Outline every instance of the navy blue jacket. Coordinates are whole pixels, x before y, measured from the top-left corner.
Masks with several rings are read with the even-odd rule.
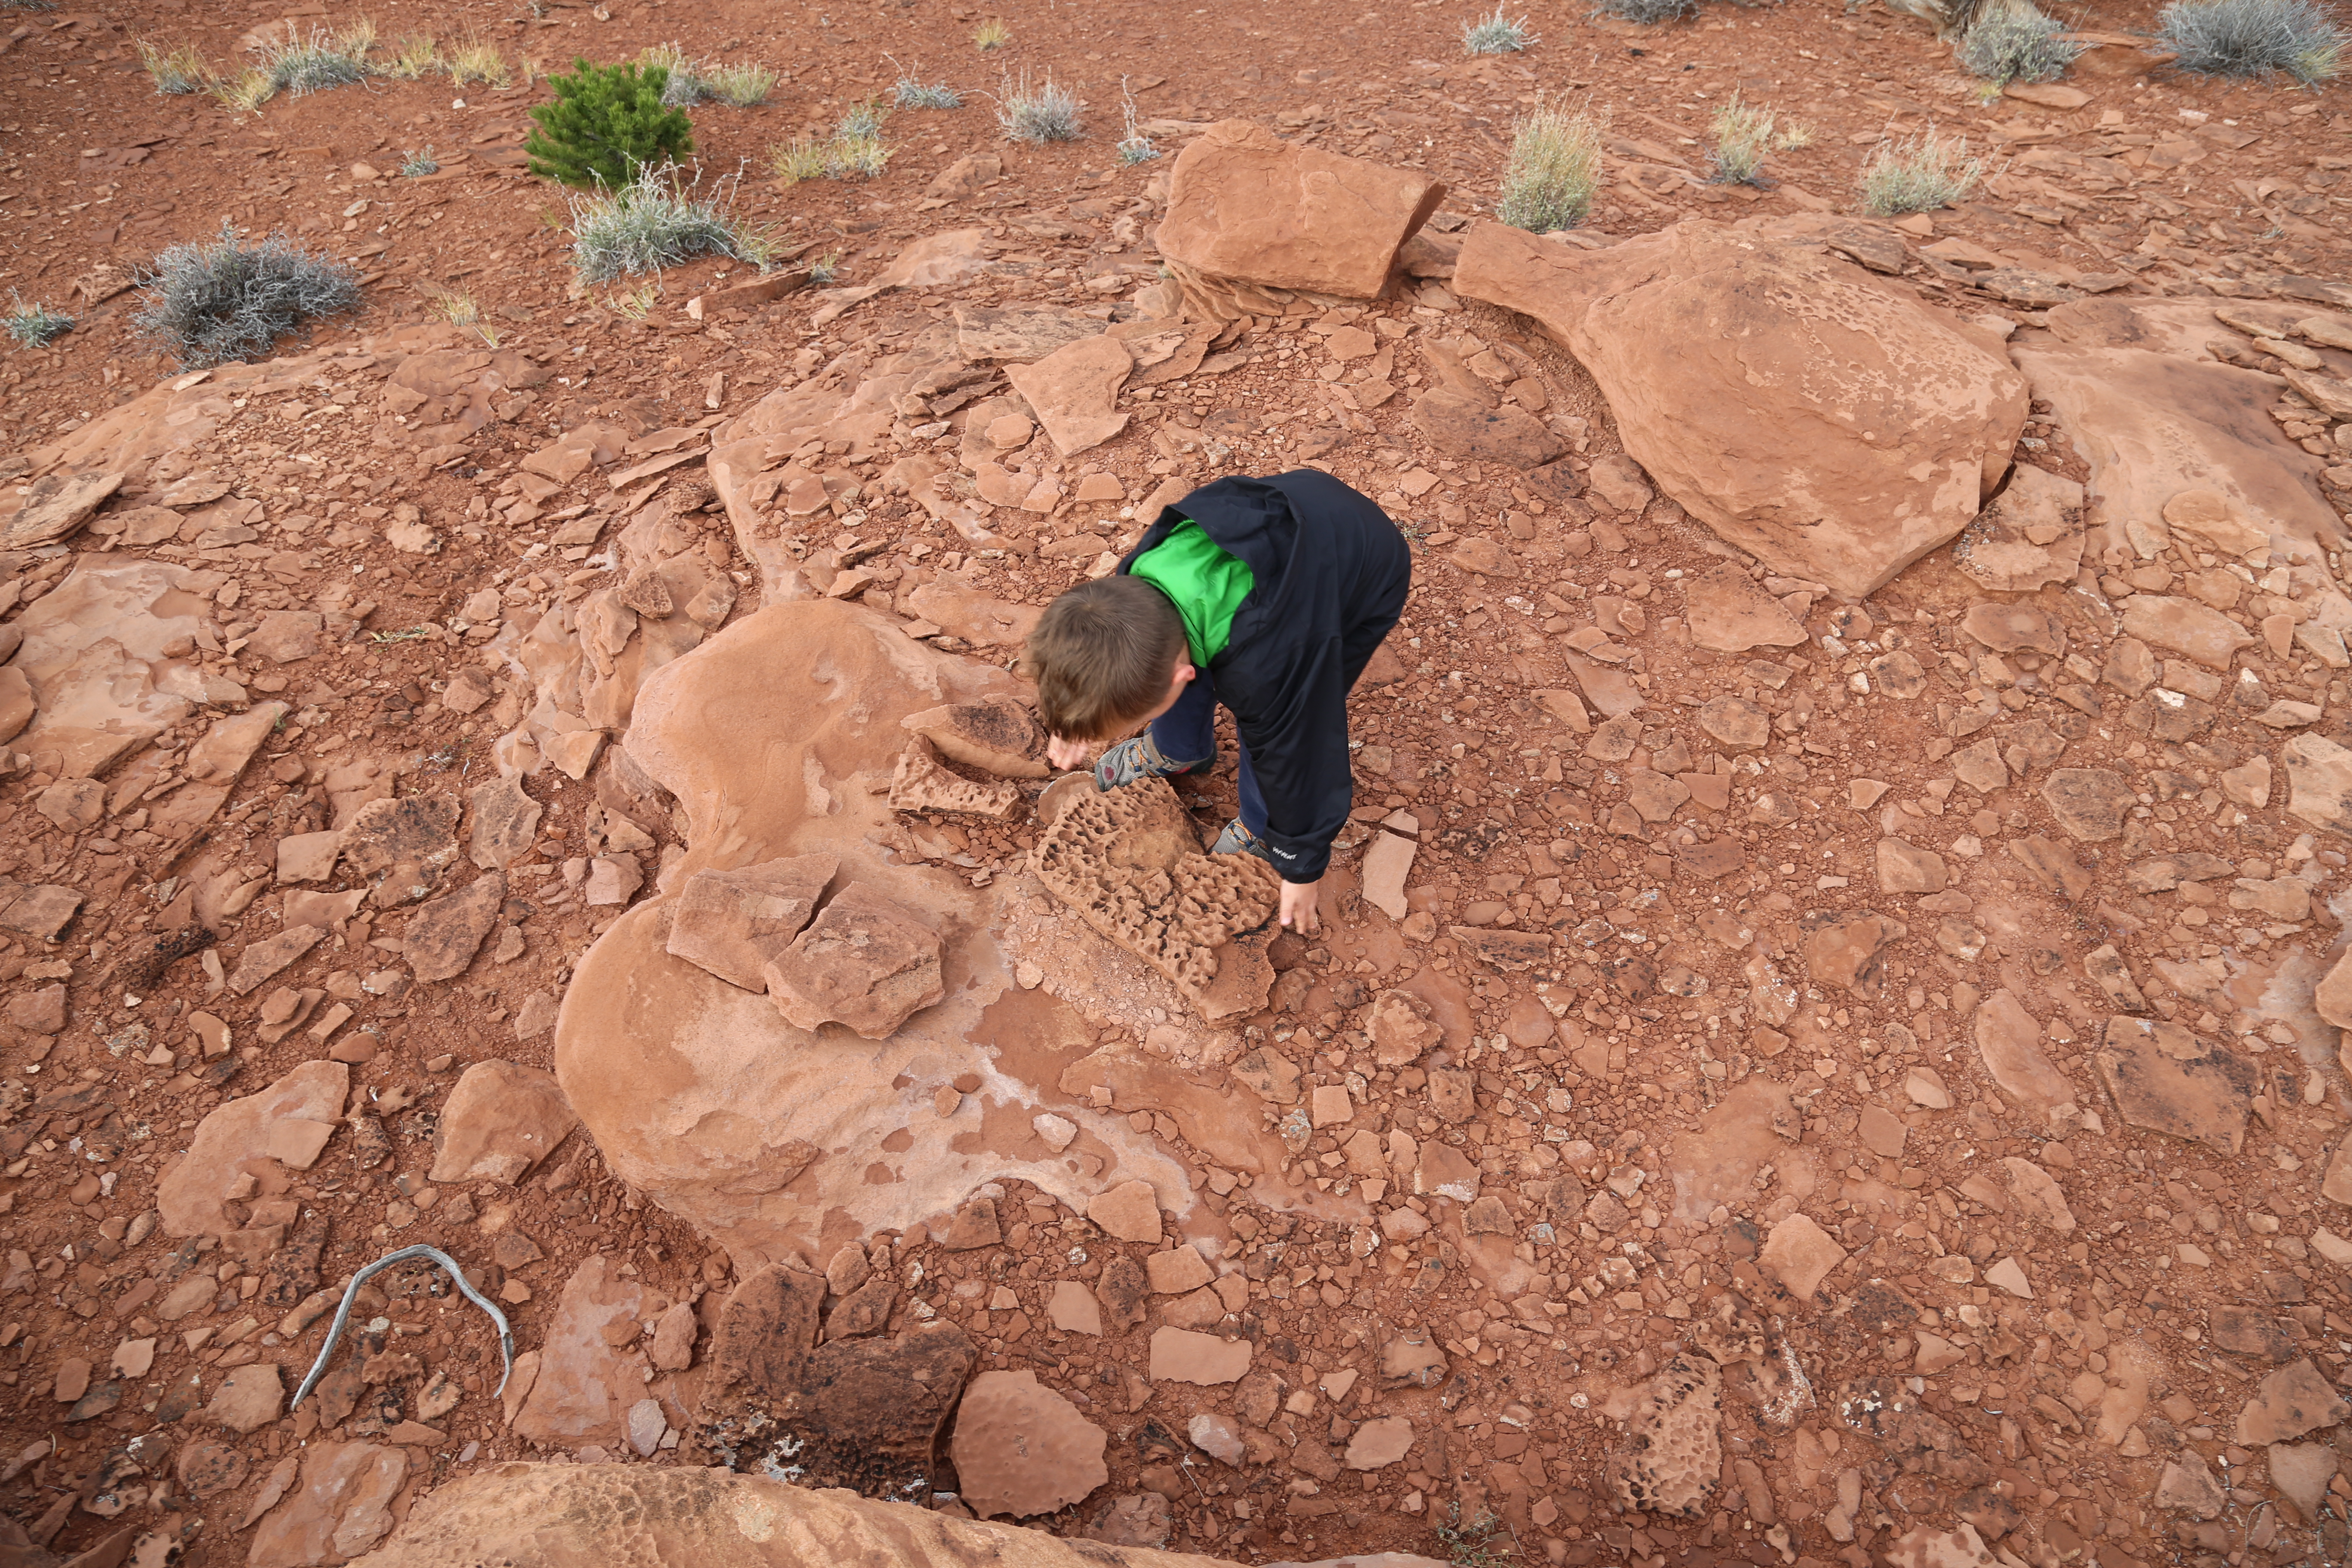
[[[1119,567],[1122,573],[1188,518],[1251,569],[1255,584],[1234,616],[1227,647],[1209,665],[1219,701],[1233,712],[1267,811],[1264,845],[1285,881],[1318,881],[1328,865],[1329,847],[1353,806],[1346,699],[1375,649],[1400,617],[1411,584],[1411,550],[1391,520],[1372,500],[1323,471],[1304,468],[1269,478],[1227,477],[1194,490],[1160,512]]]

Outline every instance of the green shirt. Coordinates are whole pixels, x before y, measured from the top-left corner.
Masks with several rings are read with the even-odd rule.
[[[1234,614],[1255,586],[1251,568],[1214,542],[1197,522],[1185,519],[1157,545],[1133,561],[1129,574],[1150,582],[1171,599],[1182,619],[1193,663],[1205,669],[1227,647]]]

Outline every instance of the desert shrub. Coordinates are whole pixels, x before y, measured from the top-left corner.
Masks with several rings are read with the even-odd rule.
[[[846,141],[864,141],[878,137],[889,112],[877,99],[854,103],[844,112],[834,133],[836,139]]]
[[[1659,26],[1683,18],[1697,10],[1699,0],[1601,0],[1600,9],[1607,14],[1643,26]]]
[[[704,85],[698,69],[677,43],[670,42],[647,47],[639,53],[639,65],[648,69],[659,69],[665,73],[665,86],[661,101],[666,107],[679,108],[693,106],[704,98]]]
[[[1572,112],[1557,104],[1540,102],[1516,126],[1506,164],[1496,216],[1507,225],[1538,234],[1576,227],[1589,212],[1600,172],[1601,127],[1591,116]]]
[[[184,368],[199,368],[267,353],[278,338],[309,320],[347,312],[360,306],[361,289],[353,268],[305,250],[285,236],[275,234],[255,244],[242,243],[226,220],[216,242],[187,242],[166,249],[139,279],[147,305],[134,319],[134,327],[169,351]]]
[[[2000,87],[2013,81],[2040,82],[2056,79],[2084,51],[2085,46],[2064,39],[2064,26],[2025,0],[1981,9],[1955,46],[1958,60],[1969,74]]]
[[[471,34],[452,47],[443,65],[454,84],[461,88],[476,83],[497,88],[508,87],[512,79],[512,69],[496,44],[478,34]]]
[[[673,170],[647,168],[620,188],[570,198],[575,268],[586,283],[601,283],[621,275],[650,273],[702,255],[719,255],[751,262],[765,270],[775,248],[766,235],[739,219],[721,196],[702,196],[695,186],[681,186]]]
[[[1717,112],[1711,123],[1716,141],[1712,153],[1716,183],[1762,185],[1761,167],[1774,142],[1775,117],[1771,111],[1744,103],[1736,92]]]
[[[838,251],[834,251],[810,263],[808,268],[812,283],[820,286],[829,286],[838,279],[841,256]]]
[[[1115,149],[1119,163],[1129,166],[1156,159],[1161,155],[1152,139],[1142,132],[1139,124],[1138,107],[1127,85],[1127,79],[1122,76],[1121,84],[1125,134]]]
[[[771,156],[773,172],[788,184],[812,179],[872,179],[885,171],[893,153],[878,135],[846,135],[838,132],[825,136],[804,135],[774,150]]]
[[[2352,37],[2328,8],[2311,0],[2176,0],[2158,14],[2158,38],[2175,52],[2179,68],[2202,74],[2251,77],[2284,72],[2307,86],[2335,78],[2341,70],[2343,54]]]
[[[1493,16],[1463,24],[1461,33],[1465,54],[1473,56],[1507,54],[1522,51],[1538,40],[1538,37],[1528,30],[1526,16],[1514,20],[1507,18],[1502,4],[1498,4]]]
[[[267,76],[271,95],[280,92],[296,97],[362,82],[370,73],[366,57],[374,41],[373,25],[363,22],[335,33],[314,27],[307,37],[298,35],[289,23],[286,37],[263,44],[258,69]]]
[[[438,172],[439,166],[434,149],[429,145],[424,149],[405,151],[397,173],[403,177],[418,178]]]
[[[1877,216],[1895,216],[1943,207],[1968,195],[1979,184],[1985,173],[1983,159],[1969,157],[1965,138],[1944,138],[1931,129],[1896,142],[1881,142],[1865,164],[1861,182],[1864,211]]]
[[[647,68],[625,63],[599,67],[576,58],[573,72],[548,78],[555,100],[530,111],[538,127],[524,142],[531,174],[573,186],[597,185],[614,193],[633,184],[644,171],[659,167],[693,152],[690,121],[683,111],[664,105],[667,74],[658,66]]]
[[[414,80],[446,68],[435,38],[427,35],[411,34],[404,36],[393,48],[390,58],[378,68],[381,74],[396,79]]]
[[[1012,34],[1008,25],[1000,18],[992,18],[979,25],[972,36],[973,43],[983,51],[1003,47],[1011,42]]]
[[[158,95],[186,95],[203,91],[211,72],[194,46],[184,43],[167,50],[143,38],[136,45],[141,64],[152,79]]]
[[[12,289],[11,297],[16,305],[5,319],[8,335],[21,345],[36,348],[46,347],[58,337],[70,331],[76,322],[70,315],[51,310],[40,302],[26,303]]]
[[[997,118],[1007,138],[1034,145],[1082,139],[1079,101],[1070,90],[1055,83],[1049,73],[1041,86],[1032,88],[1025,68],[1017,83],[1007,79],[1000,100]]]
[[[203,90],[232,111],[248,112],[257,110],[275,94],[276,88],[268,71],[257,68],[249,68],[233,76],[209,78]]]
[[[902,74],[895,84],[892,101],[894,108],[944,110],[961,108],[963,102],[961,93],[943,81],[926,84],[917,77]]]
[[[762,65],[748,63],[713,63],[701,68],[700,79],[705,99],[730,108],[751,108],[765,101],[777,80],[777,72]]]

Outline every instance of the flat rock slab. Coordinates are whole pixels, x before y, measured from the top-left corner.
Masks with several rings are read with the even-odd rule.
[[[1592,252],[1493,223],[1473,226],[1453,281],[1456,293],[1533,316],[1591,371],[1608,399],[1626,451],[1661,489],[1726,540],[1784,572],[1859,598],[1964,529],[2004,471],[2029,410],[2026,381],[1994,347],[1898,284],[1887,283],[1819,247],[1768,239],[1753,226],[1693,219]]]
[[[577,1121],[551,1073],[495,1058],[472,1064],[459,1078],[441,1112],[436,1133],[436,1154],[429,1179],[443,1183],[492,1181],[512,1186],[554,1151]]]
[[[2053,769],[2039,791],[2059,824],[2072,837],[2084,842],[2101,842],[2120,836],[2128,811],[2137,804],[2137,796],[2126,776],[2110,770],[2087,768]]]
[[[2235,1054],[2201,1039],[2190,1029],[2171,1021],[2120,1016],[2111,1017],[2094,1063],[2123,1119],[2131,1125],[2200,1142],[2226,1155],[2241,1150],[2257,1075],[2253,1066]]]
[[[2079,570],[2084,552],[2084,489],[2080,483],[2022,462],[2012,468],[2006,486],[1953,542],[1950,552],[1957,567],[1979,585],[1995,592],[2026,593],[2051,583],[2072,582]]]
[[[0,931],[13,931],[43,942],[54,941],[79,908],[84,897],[79,891],[60,886],[19,883],[0,876]]]
[[[978,1351],[961,1329],[947,1323],[922,1324],[892,1340],[858,1336],[815,1343],[826,1283],[824,1277],[772,1264],[743,1279],[720,1310],[701,1400],[700,1416],[726,1430],[788,1430],[803,1443],[793,1462],[804,1468],[807,1487],[845,1488],[870,1497],[905,1497],[914,1484],[929,1485],[939,1434],[971,1376]]]
[[[1133,368],[1133,356],[1125,343],[1106,334],[1069,343],[1034,363],[1012,365],[1006,374],[1014,389],[1033,406],[1057,450],[1066,458],[1113,438],[1125,429],[1130,416],[1116,408],[1118,394]]]
[[[2042,1023],[2025,1009],[2014,994],[2005,988],[1997,991],[1978,1008],[1973,1032],[1981,1061],[2000,1089],[2012,1099],[2043,1112],[2077,1100],[2076,1089],[2042,1049]]]
[[[994,307],[959,303],[954,307],[959,354],[971,363],[1027,363],[1041,360],[1073,342],[1104,333],[1105,321],[1062,307],[1016,304]]]
[[[2352,751],[2315,734],[2304,733],[2287,742],[2281,751],[2290,784],[2289,814],[2315,827],[2352,837]]]
[[[763,969],[768,994],[784,1017],[796,1027],[814,1032],[825,1023],[839,1023],[869,1040],[888,1037],[912,1014],[939,1002],[946,993],[940,965],[944,946],[939,934],[900,905],[862,883],[853,883],[835,895],[821,914]]]
[[[984,1372],[965,1390],[950,1444],[964,1500],[979,1517],[1026,1517],[1053,1512],[1084,1499],[1109,1479],[1104,1455],[1108,1435],[1061,1394],[1038,1384],[1034,1372]]]
[[[1737,653],[1759,647],[1796,647],[1810,640],[1802,626],[1778,599],[1771,597],[1745,573],[1726,563],[1692,582],[1685,591],[1685,614],[1694,645],[1719,652]]]
[[[2234,1440],[2244,1445],[2262,1445],[2287,1441],[2352,1418],[2352,1405],[2307,1357],[2266,1374],[2240,1413]]]
[[[1464,460],[1497,463],[1520,471],[1536,468],[1566,453],[1569,445],[1540,420],[1512,405],[1490,406],[1477,399],[1441,387],[1416,400],[1411,414],[1413,424],[1435,448],[1446,456]]]
[[[55,543],[79,531],[105,501],[120,489],[127,476],[123,471],[71,475],[52,474],[36,481],[13,515],[0,516],[0,550],[27,550]]]
[[[1206,1386],[1235,1383],[1249,1371],[1255,1347],[1246,1340],[1228,1341],[1211,1334],[1164,1327],[1154,1331],[1150,1342],[1150,1377],[1154,1381],[1180,1381]]]
[[[2122,601],[2122,631],[2155,647],[2168,649],[2219,670],[2230,668],[2238,650],[2254,642],[2254,635],[2219,611],[2197,600],[2159,595],[2136,594]]]
[[[674,904],[667,951],[744,990],[765,991],[764,969],[810,923],[824,889],[840,868],[836,856],[814,855],[784,858],[729,870],[700,870],[688,879]]]
[[[462,889],[418,906],[402,931],[403,952],[419,981],[430,983],[449,980],[466,972],[505,904],[506,881],[502,873],[484,872]]]
[[[1721,1369],[1709,1358],[1695,1355],[1675,1355],[1642,1389],[1627,1418],[1623,1437],[1605,1466],[1605,1478],[1620,1509],[1648,1511],[1664,1518],[1693,1519],[1704,1516],[1717,1489],[1722,1468],[1721,1432]]]

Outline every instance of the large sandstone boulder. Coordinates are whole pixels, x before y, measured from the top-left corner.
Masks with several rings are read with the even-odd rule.
[[[1780,570],[1860,597],[1962,530],[2002,476],[2028,411],[2027,385],[1991,341],[1822,247],[1768,239],[1746,227],[1695,219],[1594,252],[1495,224],[1476,225],[1465,245],[1453,285],[1457,293],[1530,315],[1572,352],[1602,386],[1627,451],[1672,498],[1725,538]]]
[[[1446,187],[1423,174],[1287,142],[1250,121],[1221,121],[1185,148],[1173,165],[1168,214],[1158,230],[1157,243],[1192,305],[1206,304],[1217,279],[1361,299],[1375,298],[1386,285],[1400,248],[1433,213]]]
[[[708,1564],[714,1568],[805,1568],[814,1563],[857,1564],[864,1568],[958,1568],[982,1561],[1002,1568],[1231,1568],[1228,1560],[1056,1537],[1045,1531],[962,1519],[929,1510],[867,1500],[844,1489],[822,1490],[717,1468],[514,1463],[485,1467],[422,1496],[393,1539],[351,1568],[445,1568],[452,1563],[498,1563],[518,1568],[602,1568],[643,1562]],[[1392,1552],[1344,1559],[1359,1568],[1442,1568],[1433,1559]]]
[[[820,1237],[940,1224],[977,1185],[1003,1177],[1030,1181],[1078,1209],[1106,1187],[1144,1179],[1179,1213],[1192,1202],[1183,1169],[1121,1120],[1074,1108],[1050,1081],[1036,1089],[1104,1140],[1107,1168],[1090,1176],[1025,1131],[1042,1104],[1020,1110],[1018,1142],[997,1138],[995,1105],[1017,1095],[992,1053],[1009,1024],[990,1021],[991,1007],[1016,986],[993,935],[1001,889],[973,889],[957,868],[882,851],[908,842],[883,792],[908,736],[902,720],[945,705],[1016,694],[1003,672],[908,640],[894,620],[835,600],[773,604],[649,675],[626,740],[628,757],[678,800],[688,850],[655,895],[625,912],[583,958],[558,1019],[554,1067],[566,1098],[615,1173],[727,1247],[745,1271],[769,1262],[821,1263]],[[712,969],[671,951],[672,919],[683,904],[700,921],[697,876],[802,856],[830,857],[838,872],[814,884],[861,889],[917,920],[940,940],[944,994],[873,1041],[796,1026],[773,997],[745,987],[760,942]],[[1083,1056],[1093,1036],[1076,1014],[1037,993],[1019,993],[1021,1048]],[[952,1082],[966,1074],[1001,1086],[957,1103]],[[897,1004],[930,996],[928,979]]]

